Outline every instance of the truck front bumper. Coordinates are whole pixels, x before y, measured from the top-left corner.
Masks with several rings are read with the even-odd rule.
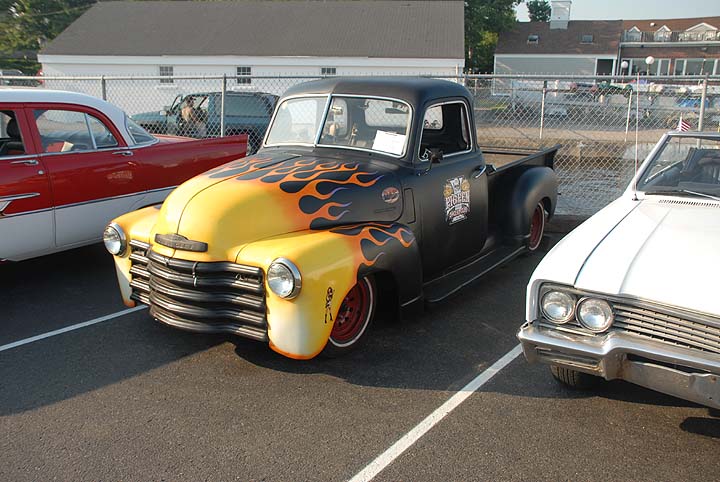
[[[531,363],[540,362],[563,367],[599,376],[608,380],[621,379],[654,390],[711,407],[720,409],[720,359],[714,354],[682,347],[623,333],[611,332],[607,334],[591,336],[564,331],[535,322],[528,322],[523,325],[517,335],[522,345],[525,357]]]

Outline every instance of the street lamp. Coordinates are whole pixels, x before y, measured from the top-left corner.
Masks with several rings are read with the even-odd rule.
[[[622,75],[626,75],[630,72],[628,72],[629,63],[627,60],[623,60],[620,65],[621,66],[621,70],[620,74]]]
[[[646,56],[645,62],[648,67],[647,70],[647,75],[649,75],[651,74],[650,70],[650,66],[655,62],[655,58],[652,56],[648,56],[647,58]]]

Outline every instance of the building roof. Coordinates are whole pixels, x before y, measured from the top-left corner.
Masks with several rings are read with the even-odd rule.
[[[550,29],[550,22],[517,22],[513,29],[500,34],[496,54],[609,54],[616,55],[621,37],[623,24],[621,20],[613,21],[569,21],[567,29]],[[593,35],[593,43],[581,43],[582,35]],[[529,35],[538,35],[538,44],[528,43]]]
[[[623,21],[623,30],[629,30],[636,26],[641,31],[653,32],[665,25],[672,31],[683,31],[700,24],[705,23],[714,27],[720,29],[720,17],[696,17],[694,18],[660,19],[626,20]]]
[[[98,2],[42,50],[42,55],[161,56],[288,56],[464,59],[464,6],[462,1],[329,0],[243,1],[212,2],[170,1],[124,1]]]

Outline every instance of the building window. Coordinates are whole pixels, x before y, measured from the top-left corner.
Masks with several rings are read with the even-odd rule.
[[[335,76],[336,74],[336,68],[334,67],[322,67],[321,70],[321,75],[324,76]]]
[[[652,65],[647,66],[645,58],[629,58],[631,59],[621,59],[629,63],[629,68],[626,74],[629,75],[636,75],[640,72],[640,75],[669,75],[670,69],[670,59],[655,59]],[[676,63],[676,69],[677,67],[677,61]]]
[[[625,41],[630,42],[638,42],[642,40],[642,32],[636,27],[638,26],[633,26],[630,30],[626,31],[625,36]]]
[[[539,35],[533,34],[532,34],[528,36],[527,41],[528,44],[538,44],[539,42]]]
[[[665,25],[655,32],[653,37],[654,41],[659,42],[667,42],[671,40],[672,35],[672,31]]]
[[[161,78],[160,81],[161,84],[173,84],[174,82],[173,76],[174,76],[174,66],[159,66],[159,73],[160,77],[168,77],[166,78]]]
[[[676,59],[673,71],[675,75],[693,75],[697,76],[700,75],[713,74],[715,67],[715,59]]]
[[[581,43],[586,44],[592,44],[594,41],[594,35],[590,34],[583,34],[581,38]]]
[[[248,66],[241,67],[236,67],[236,80],[237,84],[247,85],[251,84],[252,69]]]

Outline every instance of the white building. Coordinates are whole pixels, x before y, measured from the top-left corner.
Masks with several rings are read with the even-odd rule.
[[[277,81],[263,80],[258,77],[387,74],[410,74],[452,76],[462,73],[464,65],[464,9],[462,1],[402,1],[365,0],[307,1],[274,1],[191,2],[187,1],[98,2],[42,50],[38,56],[45,76],[194,76],[227,75],[229,88],[259,90],[280,94],[290,84]],[[188,89],[189,82],[173,81],[168,78],[144,82],[166,103],[179,93]],[[117,102],[119,85],[111,85],[109,100]],[[209,84],[202,90],[220,89]],[[124,105],[127,110],[138,110]]]

